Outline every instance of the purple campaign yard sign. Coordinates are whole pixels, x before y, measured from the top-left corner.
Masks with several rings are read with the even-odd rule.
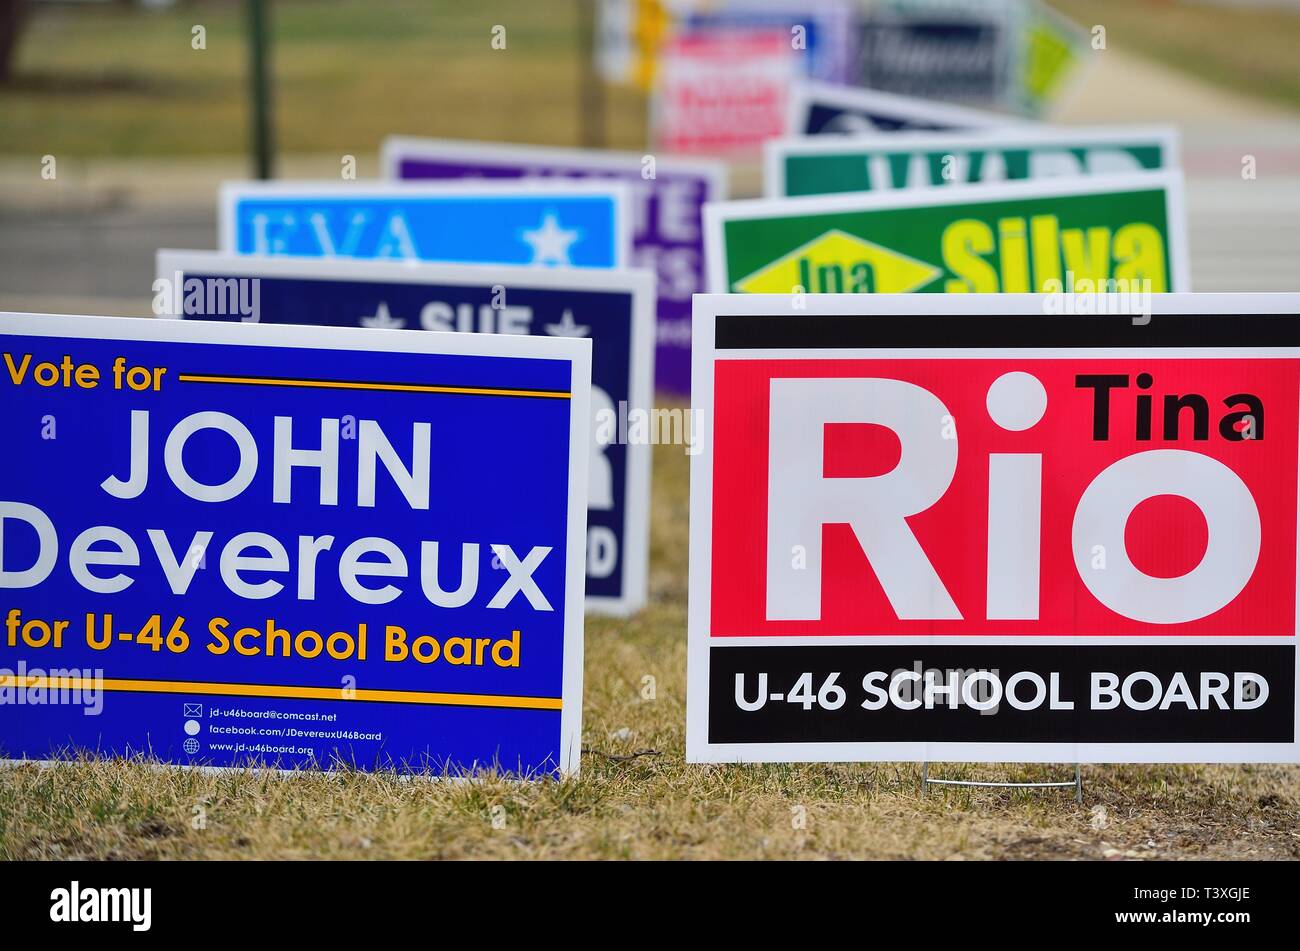
[[[726,175],[723,163],[677,159],[662,161],[650,155],[429,139],[391,137],[384,141],[381,158],[385,176],[391,179],[520,178],[526,177],[611,178],[630,183],[633,195],[633,266],[654,269],[658,275],[655,380],[658,390],[685,395],[690,391],[691,294],[706,290],[701,206],[706,202],[726,199]]]

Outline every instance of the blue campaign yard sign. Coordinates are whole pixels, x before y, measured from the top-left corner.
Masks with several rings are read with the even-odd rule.
[[[578,765],[581,729],[582,613],[590,343],[581,340],[461,334],[393,334],[376,330],[0,313],[3,403],[0,427],[8,461],[0,475],[0,756],[45,761],[75,750],[107,755],[144,754],[170,763],[224,767],[256,762],[285,768],[346,764],[446,774],[490,766],[521,775],[573,773]]]
[[[653,376],[654,273],[647,271],[552,269],[271,258],[206,252],[160,251],[157,260],[155,311],[175,316],[249,322],[588,337],[592,340],[592,409],[594,425],[590,446],[586,560],[587,609],[619,615],[634,613],[646,602],[649,534],[650,445],[617,438],[617,426],[600,425],[601,420],[627,419],[631,408],[650,408]],[[231,303],[249,302],[243,313]]]
[[[631,237],[626,187],[614,182],[529,183],[454,185],[355,183],[292,184],[241,182],[223,184],[219,201],[219,246],[223,251],[250,254],[606,268],[628,265]]]
[[[1020,124],[1020,119],[969,107],[877,90],[810,81],[794,83],[788,98],[787,134],[792,136],[910,131],[936,131],[977,129]]]

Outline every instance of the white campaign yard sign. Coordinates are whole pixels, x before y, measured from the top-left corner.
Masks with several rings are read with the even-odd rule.
[[[709,436],[692,465],[687,758],[692,762],[890,760],[1068,762],[1297,762],[1297,459],[1300,455],[1300,295],[1154,295],[1149,314],[1118,295],[839,295],[795,299],[788,295],[700,295],[695,300],[693,401]]]

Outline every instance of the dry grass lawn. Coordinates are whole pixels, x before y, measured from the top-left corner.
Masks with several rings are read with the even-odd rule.
[[[656,449],[652,605],[634,621],[588,621],[583,771],[576,781],[519,784],[488,776],[456,785],[353,773],[282,776],[243,772],[208,774],[120,762],[75,762],[48,769],[31,766],[0,770],[0,857],[9,858],[800,858],[1300,858],[1300,768],[1269,766],[1101,766],[1084,768],[1085,805],[1076,806],[1071,791],[1021,792],[949,789],[921,796],[919,767],[910,764],[695,766],[684,763],[687,493],[688,461],[679,446]],[[1068,767],[946,767],[945,776],[1045,779],[1068,775]],[[643,700],[643,677],[655,677],[655,700]]]

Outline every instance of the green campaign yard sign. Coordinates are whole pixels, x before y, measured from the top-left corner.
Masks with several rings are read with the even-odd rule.
[[[1178,167],[1178,133],[1171,127],[1043,129],[1013,127],[995,130],[883,133],[846,137],[816,136],[771,140],[766,144],[765,190],[768,197],[792,197],[833,193],[920,188],[1089,174],[1118,174]]]
[[[1084,59],[1091,51],[1092,35],[1078,25],[1044,4],[1035,2],[1026,6],[1019,40],[1018,59],[1014,72],[1016,80],[1012,90],[1012,105],[1034,115],[1041,115],[1063,97],[1065,90],[1084,65]]]
[[[769,293],[1044,292],[1105,290],[1107,281],[1125,281],[1123,286],[1157,292],[1190,290],[1181,174],[1175,170],[1104,176],[1063,178],[961,188],[712,203],[705,206],[706,248],[710,292]]]

